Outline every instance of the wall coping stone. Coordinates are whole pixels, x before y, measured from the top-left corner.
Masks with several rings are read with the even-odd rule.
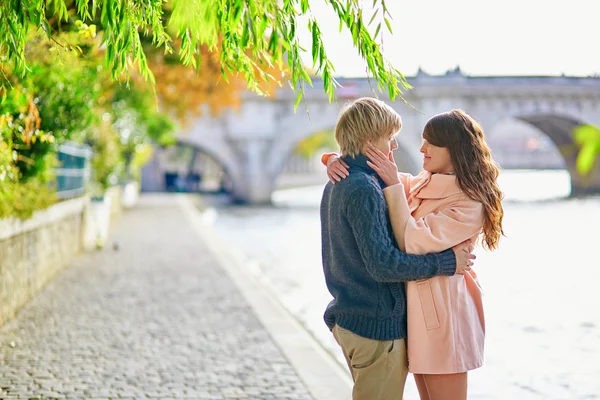
[[[4,240],[17,235],[40,228],[41,227],[83,212],[86,205],[89,201],[89,196],[84,196],[56,203],[48,208],[43,210],[36,211],[30,219],[22,220],[15,218],[0,219],[0,241]]]

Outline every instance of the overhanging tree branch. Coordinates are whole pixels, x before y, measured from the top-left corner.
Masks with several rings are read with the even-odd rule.
[[[0,2],[0,58],[12,62],[17,74],[24,75],[27,71],[25,44],[27,31],[32,28],[42,29],[48,37],[52,37],[49,20],[67,21],[69,17],[89,22],[99,16],[106,54],[106,62],[114,78],[127,77],[130,68],[135,64],[143,77],[152,82],[153,76],[148,66],[140,35],[151,35],[153,45],[169,53],[174,51],[170,44],[173,37],[180,38],[179,55],[185,64],[202,70],[202,46],[215,50],[220,46],[222,74],[242,73],[249,88],[259,92],[258,82],[269,78],[268,72],[276,65],[282,70],[284,57],[290,70],[290,85],[299,92],[297,105],[302,97],[302,89],[305,83],[311,84],[311,79],[301,60],[301,55],[307,51],[300,45],[298,32],[300,18],[308,17],[308,28],[312,38],[311,49],[314,72],[322,75],[325,90],[330,100],[334,100],[336,83],[333,77],[334,68],[325,51],[318,20],[311,13],[309,0],[149,0],[141,2],[136,0],[24,0]],[[402,94],[403,89],[410,87],[404,76],[385,59],[381,51],[381,44],[376,41],[383,22],[391,32],[390,16],[384,0],[373,0],[373,13],[381,18],[373,35],[368,28],[374,17],[367,23],[363,17],[363,0],[323,0],[334,10],[342,28],[349,28],[356,51],[366,62],[368,75],[377,79],[379,90],[386,91],[392,100]],[[171,11],[170,17],[165,23],[165,8]]]

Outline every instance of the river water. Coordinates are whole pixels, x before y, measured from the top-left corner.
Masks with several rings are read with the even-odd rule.
[[[600,198],[568,199],[569,177],[567,171],[504,171],[498,180],[505,195],[505,234],[499,250],[492,253],[478,248],[476,267],[484,292],[487,331],[485,364],[481,369],[471,372],[469,380],[470,399],[566,399],[600,399],[600,234]],[[320,234],[319,205],[323,186],[278,191],[274,195],[274,207],[247,207],[221,206],[214,210],[213,229],[247,257],[248,267],[276,292],[283,305],[343,364],[341,352],[322,320],[323,311],[331,298],[324,283],[320,254]],[[406,391],[406,400],[418,399],[416,388],[409,376]]]

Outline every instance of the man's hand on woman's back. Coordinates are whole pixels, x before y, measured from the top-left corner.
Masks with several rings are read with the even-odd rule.
[[[464,274],[470,270],[474,263],[476,257],[473,253],[474,249],[474,245],[471,240],[467,240],[453,247],[452,250],[454,251],[456,258],[456,274]]]

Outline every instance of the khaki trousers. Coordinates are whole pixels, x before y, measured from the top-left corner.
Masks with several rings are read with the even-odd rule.
[[[402,400],[406,380],[408,372],[408,364],[405,339],[401,339],[386,341],[378,341],[362,337],[336,325],[332,331],[337,343],[341,346],[354,381],[353,392],[353,400]]]

